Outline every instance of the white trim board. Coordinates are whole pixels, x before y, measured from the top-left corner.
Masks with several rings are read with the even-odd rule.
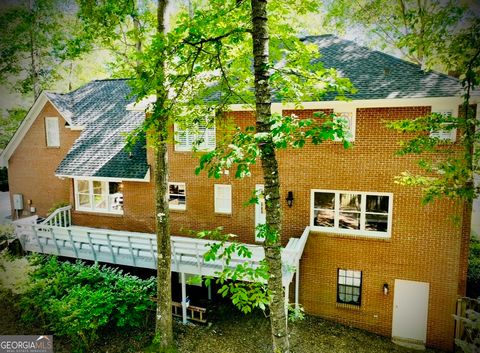
[[[101,181],[122,182],[128,181],[137,182],[150,182],[150,167],[149,167],[143,179],[125,178],[103,177],[89,176],[75,175],[71,175],[55,174],[55,176],[61,179],[69,178],[73,179],[92,180]]]

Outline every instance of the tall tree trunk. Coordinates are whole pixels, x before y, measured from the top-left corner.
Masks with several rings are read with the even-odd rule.
[[[272,139],[260,143],[262,168],[264,175],[264,191],[266,210],[266,223],[271,234],[276,234],[276,236],[266,238],[264,244],[266,259],[269,267],[270,275],[268,282],[268,287],[272,295],[272,301],[270,305],[270,316],[273,345],[273,352],[289,353],[289,344],[284,295],[282,280],[281,239],[281,210],[278,165],[276,158],[274,145]],[[251,0],[252,11],[251,15],[253,28],[252,33],[254,62],[256,109],[256,128],[259,133],[270,131],[271,104],[268,67],[269,61],[269,43],[267,5],[267,0]]]
[[[164,103],[166,98],[165,65],[165,56],[163,52],[158,54],[160,55],[159,63],[157,67],[157,87],[155,108],[151,118],[157,120],[155,135],[155,170],[154,174],[155,178],[156,202],[156,227],[158,262],[157,263],[157,300],[156,323],[156,334],[159,341],[160,353],[173,346],[172,314],[171,291],[171,251],[169,217],[168,198],[168,165],[167,142],[168,132],[167,128],[168,116],[165,112],[164,107]],[[157,10],[157,30],[159,35],[166,35],[165,19],[168,0],[159,0]]]
[[[36,16],[35,5],[34,0],[29,0],[29,9],[31,18],[30,31],[30,65],[30,76],[33,94],[34,94],[34,101],[38,98],[41,92],[41,89],[39,79],[39,55],[37,45],[35,38],[36,31],[38,30],[36,24]]]

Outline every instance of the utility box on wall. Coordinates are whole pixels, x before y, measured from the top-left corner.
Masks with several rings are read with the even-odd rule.
[[[23,210],[24,206],[23,205],[23,195],[21,194],[14,194],[13,197],[13,206],[14,210]]]

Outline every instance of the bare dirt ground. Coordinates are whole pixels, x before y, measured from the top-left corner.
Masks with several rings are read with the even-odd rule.
[[[270,343],[269,339],[270,329],[268,319],[260,312],[248,315],[244,315],[227,303],[220,302],[210,306],[208,316],[209,324],[193,324],[183,325],[176,320],[174,328],[175,338],[179,353],[257,353],[270,352]],[[291,345],[293,353],[413,353],[414,351],[399,347],[391,343],[389,339],[360,330],[333,323],[319,318],[307,316],[305,320],[290,325],[291,331]],[[148,330],[121,332],[111,329],[103,333],[99,341],[89,352],[108,353],[146,352],[152,338],[154,325],[152,316]],[[23,325],[18,318],[20,314],[14,304],[14,298],[3,294],[0,298],[0,334],[45,334],[40,325],[32,327]],[[67,339],[54,336],[54,352],[59,353],[69,353],[73,350]],[[427,349],[425,353],[442,353],[439,351]]]

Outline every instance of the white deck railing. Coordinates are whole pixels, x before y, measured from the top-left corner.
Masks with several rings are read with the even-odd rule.
[[[41,224],[52,226],[63,227],[69,227],[71,224],[71,205],[67,205],[69,206],[62,207],[57,209],[44,220]]]

